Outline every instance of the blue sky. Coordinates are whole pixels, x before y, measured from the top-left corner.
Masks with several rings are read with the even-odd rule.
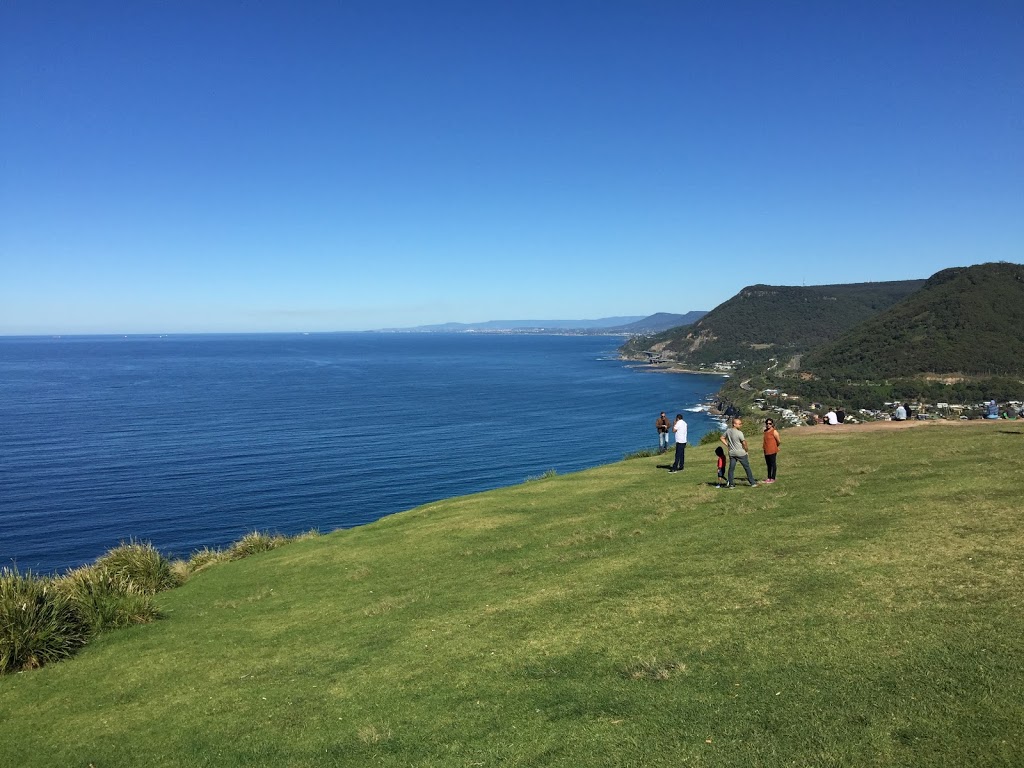
[[[390,2],[35,2],[11,0],[0,4],[0,334],[354,330],[455,321],[526,318],[587,318],[710,309],[751,283],[802,284],[919,278],[951,266],[1024,258],[1024,6],[1019,2],[569,2]]]

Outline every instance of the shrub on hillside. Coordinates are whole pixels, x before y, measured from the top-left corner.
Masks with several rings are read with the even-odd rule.
[[[28,572],[21,574],[15,569],[3,568],[0,572],[0,673],[36,668],[71,656],[87,641],[90,631],[72,602],[56,588],[51,580],[41,579]]]
[[[193,574],[202,570],[212,564],[230,559],[226,553],[218,549],[212,549],[208,547],[204,547],[203,549],[195,551],[189,558],[187,562],[187,566],[189,574]]]
[[[131,580],[143,593],[152,594],[178,586],[180,582],[172,571],[169,561],[161,555],[151,543],[130,541],[122,544],[97,559],[95,565],[108,571],[113,575]]]
[[[172,564],[172,569],[179,573],[182,584],[190,576],[216,563],[241,559],[259,552],[271,550],[290,542],[321,537],[320,530],[314,529],[289,537],[278,534],[270,534],[265,532],[253,531],[223,550],[206,547],[193,553],[187,561],[178,561]]]
[[[225,553],[228,559],[233,560],[241,559],[260,552],[272,550],[287,543],[288,539],[283,535],[257,531],[253,531],[231,545]]]
[[[177,585],[185,584],[191,574],[189,561],[181,559],[176,559],[171,561],[169,566],[172,577]]]
[[[629,460],[641,458],[647,458],[659,455],[659,450],[655,448],[648,448],[627,454],[622,458],[625,460]]]
[[[722,432],[716,430],[712,430],[702,436],[699,442],[699,445],[705,445],[718,443],[721,437]]]
[[[525,480],[525,482],[534,482],[552,478],[557,476],[557,471],[553,468],[551,468],[538,475],[528,476]]]
[[[153,601],[152,595],[147,593],[133,581],[125,576],[95,565],[72,570],[54,583],[55,588],[72,602],[83,621],[96,633],[108,629],[149,622],[159,617],[159,611]]]

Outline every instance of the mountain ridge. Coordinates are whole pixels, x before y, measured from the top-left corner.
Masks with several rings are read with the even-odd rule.
[[[801,368],[815,375],[847,379],[881,379],[925,375],[974,376],[1024,374],[1024,265],[1007,262],[993,262],[943,270],[932,275],[917,292],[850,329],[832,342],[811,350],[801,362]]]
[[[596,332],[613,334],[627,334],[658,331],[692,322],[704,315],[707,311],[692,311],[684,314],[661,312],[646,316],[616,316],[593,319],[513,320],[492,320],[473,323],[461,323],[455,322],[400,328],[381,329],[388,332],[425,333],[451,333],[474,332],[515,333],[562,331],[567,332]]]
[[[665,359],[688,364],[706,364],[736,360],[755,362],[801,354],[820,344],[833,340],[863,320],[903,299],[924,285],[925,280],[913,280],[806,286],[776,286],[761,284],[747,286],[692,324],[650,336],[633,339],[621,348],[624,356],[638,358],[654,352]]]

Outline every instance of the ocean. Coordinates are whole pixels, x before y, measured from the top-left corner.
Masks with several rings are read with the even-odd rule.
[[[185,556],[202,547],[221,547],[256,529],[291,534],[316,528],[323,532],[362,524],[432,501],[518,483],[552,469],[561,474],[619,460],[626,454],[657,445],[654,421],[660,411],[686,413],[691,444],[717,425],[701,405],[722,385],[719,377],[645,371],[616,358],[620,338],[596,336],[353,333],[311,334],[0,338],[0,565],[46,573],[82,565],[127,539],[150,541],[169,556]]]

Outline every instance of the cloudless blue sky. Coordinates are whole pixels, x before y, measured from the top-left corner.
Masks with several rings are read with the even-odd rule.
[[[588,318],[711,309],[749,283],[809,284],[924,278],[945,267],[1024,258],[1024,6],[1019,0],[899,2],[557,2],[406,2],[375,0],[320,2],[6,0],[0,4],[0,334],[135,332],[344,330],[517,318]]]

